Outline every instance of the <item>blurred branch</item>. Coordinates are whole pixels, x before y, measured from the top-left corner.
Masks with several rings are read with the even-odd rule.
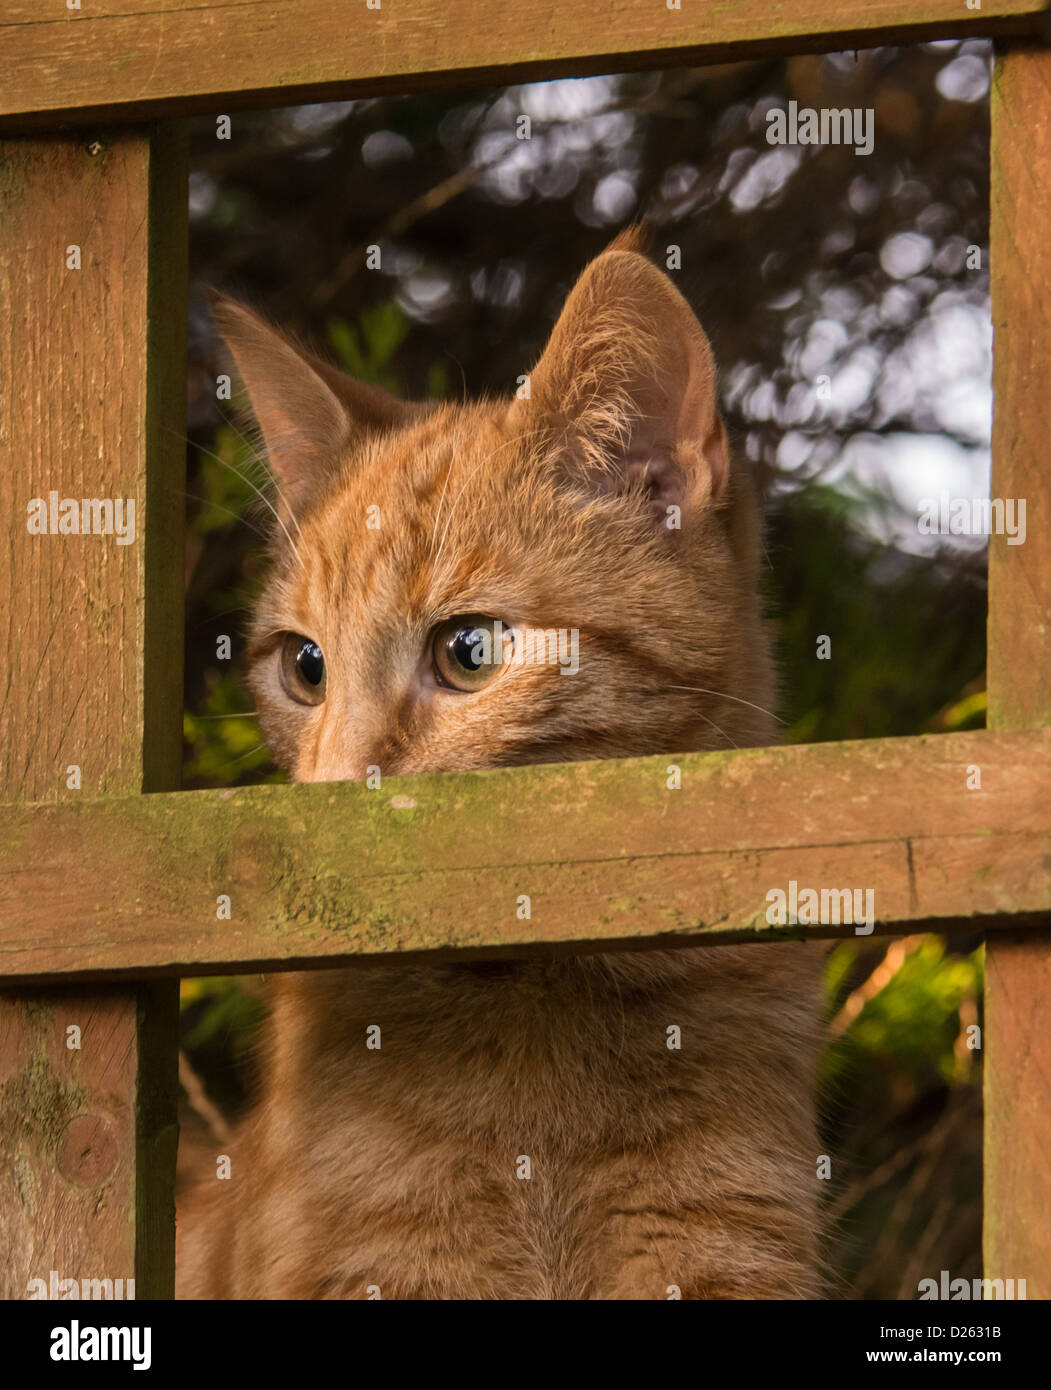
[[[944,1161],[949,1139],[966,1112],[956,1101],[957,1092],[950,1092],[945,1110],[935,1123],[922,1135],[917,1147],[917,1161],[909,1178],[897,1196],[870,1257],[861,1271],[855,1290],[856,1296],[863,1296],[883,1275],[883,1263],[901,1249],[903,1232],[910,1217],[915,1211],[922,1208],[920,1200],[931,1179]]]
[[[231,1131],[219,1110],[208,1098],[203,1082],[194,1069],[185,1052],[180,1049],[179,1056],[179,1080],[186,1094],[188,1102],[197,1115],[202,1119],[217,1142],[221,1144],[227,1144],[231,1136]]]
[[[828,1026],[828,1038],[830,1042],[841,1036],[851,1025],[868,1003],[872,1000],[887,986],[904,964],[910,952],[924,940],[924,934],[913,934],[892,941],[880,962],[863,983],[852,991]]]

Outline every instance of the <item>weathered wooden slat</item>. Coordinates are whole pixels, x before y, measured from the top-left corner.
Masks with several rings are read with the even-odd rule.
[[[387,954],[428,953],[431,959],[506,950],[714,943],[778,934],[766,921],[767,892],[778,887],[874,889],[878,932],[912,929],[919,923],[1003,927],[1051,909],[1051,736],[980,733],[392,779],[376,790],[349,783],[194,792],[0,810],[0,976],[226,972],[342,963]],[[853,935],[852,926],[797,927],[795,935]],[[682,789],[668,790],[668,766],[681,767]],[[521,894],[530,898],[529,920],[518,917]],[[967,789],[978,767],[982,789]]]
[[[980,9],[971,9],[961,0],[774,0],[685,0],[674,10],[661,0],[609,0],[602,4],[569,4],[562,0],[413,0],[412,5],[389,0],[372,9],[362,0],[85,0],[79,12],[30,0],[0,0],[0,115],[42,112],[77,121],[141,117],[247,105],[270,105],[476,80],[493,81],[711,61],[817,49],[828,50],[961,35],[1032,32],[1045,8],[1043,0],[984,0]]]
[[[183,455],[178,443],[185,406],[185,166],[181,142],[169,131],[152,139],[128,132],[87,142],[21,139],[0,143],[0,541],[0,648],[5,652],[0,711],[0,793],[7,799],[43,802],[178,786],[180,756],[182,612],[180,577]],[[145,985],[39,989],[0,996],[0,1296],[26,1298],[29,1279],[136,1279],[139,1297],[172,1292],[177,985],[163,981]],[[135,539],[119,546],[115,535],[29,534],[29,502],[58,498],[135,499]],[[29,902],[10,902],[12,917],[29,921]]]
[[[991,537],[989,564],[989,718],[995,729],[1026,729],[1051,724],[1051,472],[1047,448],[1051,435],[1051,183],[1051,51],[1008,52],[998,58],[992,98],[991,228],[990,239],[994,333],[994,422],[992,496],[1027,500],[1027,540],[1013,547],[1002,537]],[[984,1253],[987,1276],[1026,1278],[1028,1298],[1051,1298],[1051,1069],[1051,916],[1044,933],[1022,939],[1012,933],[988,942],[985,1015]]]

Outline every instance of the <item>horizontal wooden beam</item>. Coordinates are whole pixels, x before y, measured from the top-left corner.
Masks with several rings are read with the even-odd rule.
[[[687,0],[673,10],[662,0],[572,4],[562,0],[382,0],[374,10],[363,0],[84,0],[79,9],[32,0],[0,0],[0,114],[26,129],[42,113],[48,122],[134,119],[258,105],[277,105],[457,83],[497,81],[719,61],[772,54],[860,47],[955,36],[1034,33],[1047,0],[986,0],[974,11],[961,0]]]
[[[854,937],[854,925],[777,926],[766,922],[771,889],[872,889],[880,934],[928,927],[1023,927],[1051,908],[1051,730],[1025,734],[979,733],[610,761],[385,780],[377,791],[350,782],[159,794],[72,804],[0,806],[0,979],[241,972],[342,964],[383,955],[478,956],[537,950],[669,946],[791,936]]]

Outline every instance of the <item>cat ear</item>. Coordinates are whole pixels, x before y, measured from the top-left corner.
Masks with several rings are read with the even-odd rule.
[[[215,323],[231,352],[243,382],[283,499],[293,505],[320,480],[337,468],[347,445],[359,434],[398,428],[422,413],[419,406],[399,401],[380,388],[357,381],[298,347],[239,302],[213,291],[209,296]]]
[[[730,472],[726,432],[718,413],[714,362],[708,340],[687,302],[662,271],[632,248],[637,242],[622,237],[586,268],[568,298],[540,360],[530,377],[530,397],[513,403],[510,422],[518,429],[544,428],[564,439],[567,482],[594,496],[641,485],[648,494],[655,516],[666,524],[673,506],[687,514],[724,490]]]

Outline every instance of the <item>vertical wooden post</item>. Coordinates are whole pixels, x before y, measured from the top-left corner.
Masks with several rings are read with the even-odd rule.
[[[994,330],[994,418],[992,496],[1026,500],[1026,543],[1011,546],[1005,536],[990,537],[988,690],[991,727],[1026,730],[1051,721],[1051,244],[1051,50],[1017,48],[998,55],[992,101],[992,165],[990,249]],[[987,1277],[1026,1278],[1028,1298],[1051,1298],[1051,1033],[1047,1021],[1051,997],[1051,920],[1048,933],[1001,935],[987,943],[985,1102],[985,1210],[984,1255]]]
[[[8,653],[0,715],[0,800],[36,800],[178,787],[181,731],[185,371],[186,171],[182,137],[172,129],[0,141],[0,517],[0,646]],[[37,990],[0,997],[0,1297],[26,1298],[30,1279],[135,1279],[138,1298],[173,1294],[177,983],[137,986]],[[112,534],[30,534],[31,500],[42,499],[45,524],[64,511],[84,519],[83,499],[100,502],[103,525],[111,502],[134,499],[134,540]],[[142,902],[143,931],[149,931],[150,904]]]

